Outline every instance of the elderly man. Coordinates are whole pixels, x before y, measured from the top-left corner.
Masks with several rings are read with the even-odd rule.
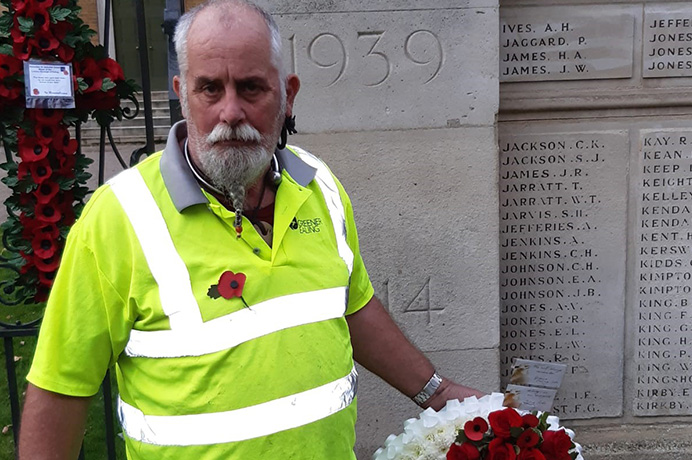
[[[120,394],[118,410],[130,459],[353,459],[356,411],[354,358],[424,407],[441,407],[446,400],[480,393],[439,377],[428,360],[408,342],[376,299],[360,255],[350,200],[324,163],[298,148],[285,148],[285,129],[300,85],[297,75],[286,75],[281,64],[281,39],[273,19],[258,7],[240,0],[215,0],[189,11],[179,22],[175,38],[182,74],[173,81],[187,120],[172,127],[165,151],[120,174],[96,191],[70,235],[46,313],[32,370],[20,435],[20,459],[76,459],[82,437],[89,397],[95,394],[107,368],[115,363]]]

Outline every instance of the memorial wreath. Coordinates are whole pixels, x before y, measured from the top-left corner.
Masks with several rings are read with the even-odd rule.
[[[120,64],[107,57],[106,49],[91,42],[95,33],[79,17],[80,9],[75,0],[0,0],[5,9],[0,17],[0,133],[7,160],[0,166],[7,174],[2,180],[13,192],[5,202],[9,218],[2,225],[6,262],[4,266],[12,269],[15,277],[13,281],[18,297],[40,303],[46,299],[56,271],[69,228],[79,214],[89,191],[85,183],[90,176],[86,168],[92,161],[82,154],[71,128],[92,118],[101,126],[107,126],[115,119],[121,119],[124,113],[120,103],[123,98],[133,100],[136,86],[133,80],[125,80]],[[75,108],[67,109],[41,108],[26,108],[24,61],[35,61],[71,64]]]
[[[504,394],[494,393],[479,399],[472,397],[460,402],[456,400],[448,401],[445,407],[437,412],[430,408],[423,411],[417,419],[409,419],[404,424],[404,432],[396,436],[391,434],[373,456],[374,460],[583,460],[580,446],[572,441],[574,433],[560,426],[558,418],[545,413],[523,413],[512,408],[503,408]]]

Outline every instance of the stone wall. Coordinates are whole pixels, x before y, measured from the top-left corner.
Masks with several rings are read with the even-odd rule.
[[[586,430],[602,426],[607,439],[620,439],[618,457],[602,449],[596,458],[640,458],[626,452],[650,450],[645,458],[656,458],[654,444],[681,459],[690,452],[690,435],[681,454],[678,440],[635,425],[682,423],[680,430],[689,433],[692,410],[692,310],[689,303],[692,290],[692,157],[690,116],[692,109],[692,13],[690,2],[677,2],[509,1],[500,3],[500,106],[499,119],[500,175],[500,234],[501,362],[504,383],[512,357],[530,357],[567,363],[568,371],[554,411]],[[629,430],[640,434],[638,449],[626,435]]]
[[[271,2],[283,35],[285,64],[300,76],[302,83],[295,110],[299,134],[289,140],[324,158],[343,183],[353,200],[363,256],[378,294],[407,335],[432,359],[441,373],[490,392],[499,388],[498,342],[497,147],[495,125],[498,102],[498,10],[496,0],[448,0],[377,2],[351,0],[339,2]],[[402,431],[404,420],[419,413],[416,405],[361,368],[357,456],[366,460],[390,433]]]

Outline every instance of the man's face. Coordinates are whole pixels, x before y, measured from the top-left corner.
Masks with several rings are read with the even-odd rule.
[[[267,166],[279,136],[284,117],[290,110],[282,93],[278,70],[272,62],[270,39],[266,24],[256,13],[245,9],[236,10],[231,17],[218,9],[211,8],[202,12],[192,25],[188,37],[188,70],[185,76],[186,112],[190,153],[194,161],[213,182],[223,190],[228,185],[215,182],[230,180],[241,182],[244,187],[250,185]]]

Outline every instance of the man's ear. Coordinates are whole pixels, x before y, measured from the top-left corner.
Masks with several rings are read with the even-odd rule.
[[[181,83],[180,76],[176,74],[173,78],[172,83],[173,85],[173,89],[175,93],[178,97],[180,100],[181,96],[180,91],[181,87]]]
[[[181,95],[182,85],[182,81],[180,75],[174,75],[172,82],[173,89],[175,93],[178,97],[181,104],[181,113],[184,119],[188,119],[187,114],[185,108],[182,104],[182,100],[186,95]]]
[[[293,74],[289,74],[286,78],[286,114],[284,114],[288,117],[292,116],[293,112],[293,105],[297,94],[300,88],[300,81],[297,75]]]

